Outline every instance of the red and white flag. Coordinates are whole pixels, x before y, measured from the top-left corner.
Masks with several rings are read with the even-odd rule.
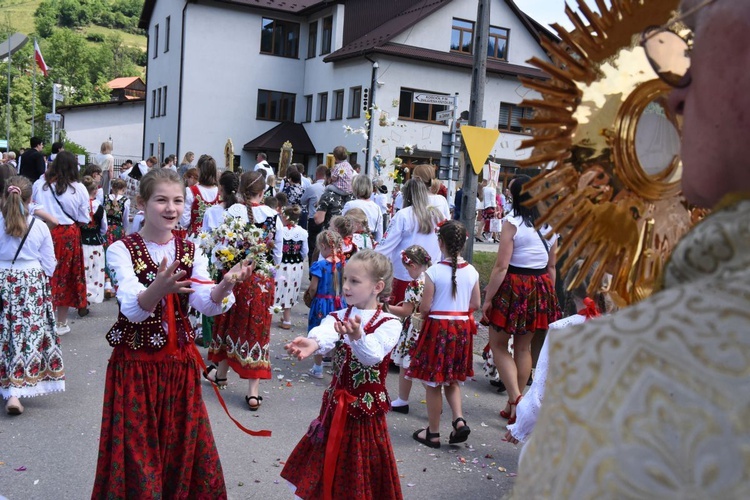
[[[34,42],[35,60],[40,69],[46,78],[48,74],[48,67],[45,62],[37,42],[35,38]]]

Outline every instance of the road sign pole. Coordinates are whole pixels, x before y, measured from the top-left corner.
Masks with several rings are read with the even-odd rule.
[[[52,110],[52,114],[56,114],[56,103],[57,101],[56,96],[57,92],[58,84],[53,84],[53,91]],[[51,143],[55,143],[56,131],[56,122],[51,120]]]

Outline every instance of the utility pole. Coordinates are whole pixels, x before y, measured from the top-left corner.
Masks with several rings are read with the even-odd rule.
[[[478,0],[477,19],[474,32],[473,63],[469,115],[469,126],[481,126],[483,111],[488,43],[488,36],[490,16],[490,0]],[[469,234],[464,250],[464,257],[468,262],[472,262],[473,256],[476,216],[476,199],[478,187],[478,178],[467,156],[467,161],[462,189],[461,212],[461,221],[465,226]]]

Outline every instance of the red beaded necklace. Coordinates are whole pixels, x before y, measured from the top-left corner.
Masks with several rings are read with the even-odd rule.
[[[371,327],[373,327],[376,321],[382,313],[382,305],[378,305],[375,313],[372,317],[366,324],[362,330],[365,334]],[[339,322],[345,322],[349,319],[353,306],[348,306],[344,318]]]

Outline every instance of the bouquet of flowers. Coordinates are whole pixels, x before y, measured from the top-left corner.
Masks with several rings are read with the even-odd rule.
[[[393,179],[395,184],[404,184],[406,181],[406,168],[403,164],[403,160],[399,158],[394,158],[391,162],[391,164],[394,168],[393,172],[388,175]]]
[[[223,273],[229,270],[235,265],[243,260],[253,261],[255,267],[254,271],[272,278],[275,274],[275,267],[267,260],[266,255],[269,250],[269,241],[265,238],[263,230],[252,224],[247,224],[242,220],[227,213],[222,224],[210,232],[202,232],[199,236],[199,247],[208,255],[212,268]]]

